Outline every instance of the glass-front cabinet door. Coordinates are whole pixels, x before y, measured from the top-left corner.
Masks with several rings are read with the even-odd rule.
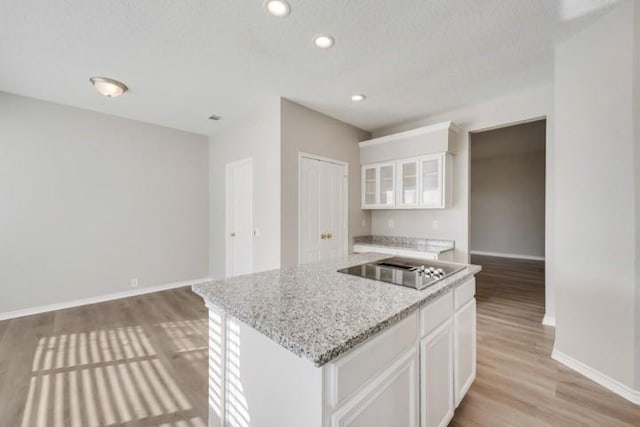
[[[420,205],[423,207],[444,207],[443,186],[443,156],[440,154],[425,157],[420,160],[421,190]]]
[[[399,184],[398,205],[403,207],[418,206],[418,178],[419,162],[416,160],[399,161]]]
[[[377,191],[378,185],[378,169],[376,165],[372,165],[368,166],[362,166],[362,207],[375,207],[378,203]]]
[[[378,166],[379,170],[378,172],[379,178],[379,205],[382,207],[391,207],[395,206],[395,166],[392,162],[391,164],[382,164]]]

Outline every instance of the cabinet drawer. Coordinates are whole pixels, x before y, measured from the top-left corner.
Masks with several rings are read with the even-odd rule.
[[[421,308],[419,313],[420,319],[420,336],[423,337],[429,334],[446,321],[453,315],[453,293],[450,291],[436,300]]]
[[[433,253],[425,252],[418,251],[404,250],[401,249],[396,251],[399,256],[401,256],[419,259],[428,260],[437,260],[438,258],[437,254]]]
[[[462,307],[466,303],[472,299],[475,295],[475,277],[472,277],[466,282],[460,285],[454,289],[454,297],[455,309],[456,311]]]
[[[417,313],[413,313],[412,315],[373,338],[364,344],[352,350],[326,366],[324,370],[327,398],[328,404],[334,408],[391,364],[394,359],[408,348],[416,345],[418,336]]]

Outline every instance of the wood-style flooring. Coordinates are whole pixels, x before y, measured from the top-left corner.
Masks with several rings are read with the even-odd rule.
[[[528,427],[562,427],[566,426],[597,427],[640,427],[640,408],[551,359],[555,328],[541,325],[544,312],[544,262],[479,256],[473,256],[472,263],[481,265],[484,269],[477,277],[477,377],[469,392],[457,410],[449,427]]]
[[[0,322],[0,426],[83,427],[108,425],[133,427],[144,426],[202,427],[207,425],[207,314],[202,300],[187,288],[179,289]],[[478,360],[477,379],[457,411],[451,427],[592,426],[596,427],[640,426],[640,408],[550,359],[554,330],[541,324],[544,308],[544,266],[541,262],[474,257],[473,262],[484,267],[477,279],[478,323]]]

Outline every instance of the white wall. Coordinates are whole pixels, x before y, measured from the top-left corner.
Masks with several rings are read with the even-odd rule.
[[[371,227],[370,212],[361,209],[360,196],[360,167],[358,142],[370,138],[370,133],[285,99],[282,99],[282,256],[282,267],[298,265],[298,157],[300,152],[321,156],[349,163],[349,182],[348,186],[349,202],[348,234],[350,251],[353,236],[370,234]]]
[[[208,200],[207,183],[208,149],[206,137],[107,115],[8,94],[0,94],[0,313],[94,297],[131,290],[130,279],[138,278],[140,288],[206,277],[208,273]]]
[[[262,236],[254,238],[253,271],[257,272],[280,267],[280,98],[274,98],[269,102],[258,109],[253,113],[228,125],[209,139],[210,164],[209,183],[211,220],[210,233],[210,273],[213,278],[225,278],[225,164],[251,157],[253,161],[253,199],[254,227],[260,229]]]
[[[545,152],[538,152],[480,159],[473,159],[471,163],[471,202],[470,209],[471,251],[477,251],[518,256],[544,258],[545,242],[545,209],[544,205],[545,195]]]
[[[557,47],[555,57],[555,165],[556,175],[555,214],[554,281],[557,290],[556,337],[554,349],[629,387],[634,387],[636,365],[640,362],[635,353],[635,335],[636,261],[636,238],[638,215],[634,201],[634,176],[640,164],[634,164],[633,105],[639,101],[634,98],[633,51],[634,23],[634,2],[625,2],[595,23]]]
[[[469,132],[478,131],[545,117],[552,111],[552,103],[553,89],[551,85],[543,85],[529,88],[516,93],[479,104],[425,118],[420,120],[376,131],[374,137],[386,135],[397,132],[444,121],[451,120],[461,128],[456,155],[453,164],[453,207],[445,210],[402,210],[374,211],[372,215],[372,234],[454,239],[456,244],[455,260],[468,262],[469,237]],[[547,145],[553,145],[552,135],[547,134]],[[395,225],[393,229],[388,227],[388,220],[393,218]],[[434,230],[432,226],[434,219],[440,223],[438,229]],[[552,305],[548,305],[547,310],[552,310]]]

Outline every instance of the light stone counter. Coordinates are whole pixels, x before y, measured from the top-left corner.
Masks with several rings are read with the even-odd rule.
[[[336,272],[341,268],[382,259],[390,256],[370,253],[354,255],[336,262],[310,264],[287,269],[275,270],[194,285],[193,290],[209,304],[221,309],[300,357],[309,360],[316,366],[321,366],[362,343],[372,336],[406,317],[423,305],[466,280],[481,270],[479,266],[467,265],[465,269],[421,291]]]

